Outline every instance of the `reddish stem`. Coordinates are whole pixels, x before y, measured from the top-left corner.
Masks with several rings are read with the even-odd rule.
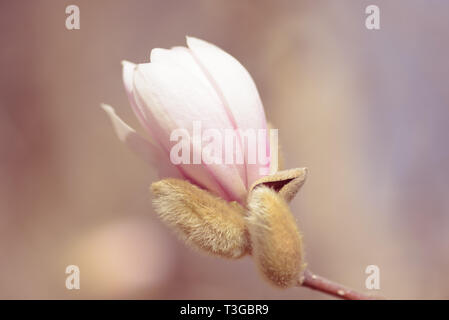
[[[308,270],[304,270],[304,277],[303,281],[301,285],[305,287],[325,293],[341,299],[350,300],[372,300],[381,299],[381,298],[360,293],[336,283],[315,274]]]

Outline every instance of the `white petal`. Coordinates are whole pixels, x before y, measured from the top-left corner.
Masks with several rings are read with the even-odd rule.
[[[226,106],[232,114],[236,127],[245,130],[250,129],[255,130],[262,129],[266,129],[266,120],[262,103],[256,87],[251,77],[245,68],[233,57],[219,48],[205,41],[191,37],[187,37],[187,45],[191,49],[196,60],[207,74],[208,78],[223,100]],[[260,177],[258,166],[248,166],[248,185]]]
[[[216,94],[215,90],[207,78],[200,66],[195,60],[190,49],[184,47],[178,46],[180,47],[174,47],[170,50],[166,49],[156,48],[151,51],[151,62],[158,63],[164,63],[175,64],[189,73],[200,81],[214,94]]]
[[[134,85],[137,103],[145,107],[145,114],[155,133],[155,139],[169,152],[172,144],[169,140],[171,132],[175,129],[183,128],[193,135],[193,121],[201,121],[203,131],[209,128],[221,130],[231,129],[232,126],[220,100],[214,93],[210,91],[204,83],[195,76],[174,64],[164,60],[138,66],[134,79]],[[181,164],[183,173],[203,187],[215,192],[226,199],[241,200],[246,196],[246,187],[242,180],[238,167],[234,165],[208,165],[204,164],[199,165],[189,164]],[[202,151],[195,149],[194,154]]]
[[[152,143],[144,138],[128,125],[116,114],[114,109],[110,106],[105,104],[101,104],[102,109],[108,114],[113,125],[115,131],[119,139],[123,142],[134,152],[151,166],[157,169],[161,177],[170,177],[181,178],[183,176],[177,168],[171,164],[163,154],[160,148],[157,147]]]
[[[222,102],[221,106],[225,111],[226,108],[218,93],[213,86],[207,77],[207,73],[202,68],[200,64],[196,60],[189,48],[178,46],[180,47],[174,47],[170,50],[158,48],[153,49],[151,53],[151,61],[154,63],[162,63],[174,65],[195,78],[204,85],[204,89],[207,89],[213,97]],[[246,166],[245,164],[239,164],[237,167],[242,180],[246,188],[248,188]],[[221,113],[228,118],[231,126],[233,126],[233,116],[228,112]],[[235,146],[236,150],[235,151],[243,156],[243,148],[239,141],[239,144]]]
[[[151,130],[148,125],[147,121],[146,121],[144,112],[137,104],[134,98],[133,87],[133,83],[134,73],[136,68],[136,64],[123,60],[122,65],[123,69],[122,74],[124,86],[131,106],[133,110],[141,125],[145,128],[147,132],[151,135]]]

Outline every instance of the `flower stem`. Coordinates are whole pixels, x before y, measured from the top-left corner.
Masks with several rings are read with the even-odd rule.
[[[371,300],[382,299],[382,298],[361,293],[360,293],[324,278],[313,273],[309,270],[304,270],[304,278],[302,284],[298,285],[322,292],[338,298],[348,300]]]

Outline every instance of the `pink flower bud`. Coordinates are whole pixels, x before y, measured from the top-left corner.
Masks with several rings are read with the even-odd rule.
[[[256,144],[263,144],[263,152],[268,158],[270,153],[264,109],[254,82],[248,72],[236,59],[212,44],[195,38],[187,37],[187,47],[175,47],[169,50],[156,48],[151,51],[151,63],[137,64],[123,61],[123,78],[125,87],[131,106],[139,121],[151,138],[151,142],[142,137],[120,119],[110,106],[102,106],[110,116],[120,139],[159,170],[161,177],[181,177],[227,200],[245,201],[248,190],[252,183],[262,176],[269,173],[270,163],[248,161],[254,158],[253,150],[259,151],[245,133],[252,131],[259,137]],[[223,147],[225,154],[216,155],[198,163],[194,159],[204,159],[204,145],[208,141],[195,140],[194,122],[200,122],[202,132],[213,129],[216,134],[224,136],[231,131],[236,135],[231,156],[229,150]],[[189,138],[184,146],[191,152],[186,161],[174,163],[169,158],[174,144],[173,131],[181,129]],[[235,161],[223,161],[226,157]]]

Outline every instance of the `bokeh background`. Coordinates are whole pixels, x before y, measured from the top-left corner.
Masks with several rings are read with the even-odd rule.
[[[218,45],[240,60],[253,76],[262,97],[268,118],[278,127],[287,167],[307,166],[310,170],[309,179],[291,206],[304,234],[309,267],[319,274],[365,292],[366,265],[379,265],[381,290],[374,293],[391,298],[412,299],[449,299],[449,89],[449,25],[447,1],[228,1],[195,0],[191,1],[46,0],[32,1],[0,1],[0,298],[28,298],[247,299],[328,299],[326,295],[301,288],[277,290],[262,281],[250,257],[229,261],[204,255],[185,247],[174,234],[157,220],[152,210],[148,185],[157,178],[155,172],[117,140],[108,119],[99,106],[102,101],[113,105],[120,116],[137,129],[138,124],[131,111],[122,85],[120,61],[146,62],[152,48],[185,45],[185,34],[202,38]],[[381,30],[371,32],[365,28],[365,6],[377,4],[381,11]],[[65,7],[71,4],[79,5],[81,15],[81,30],[68,31],[65,27]],[[81,269],[81,290],[67,290],[65,268],[73,263]]]

